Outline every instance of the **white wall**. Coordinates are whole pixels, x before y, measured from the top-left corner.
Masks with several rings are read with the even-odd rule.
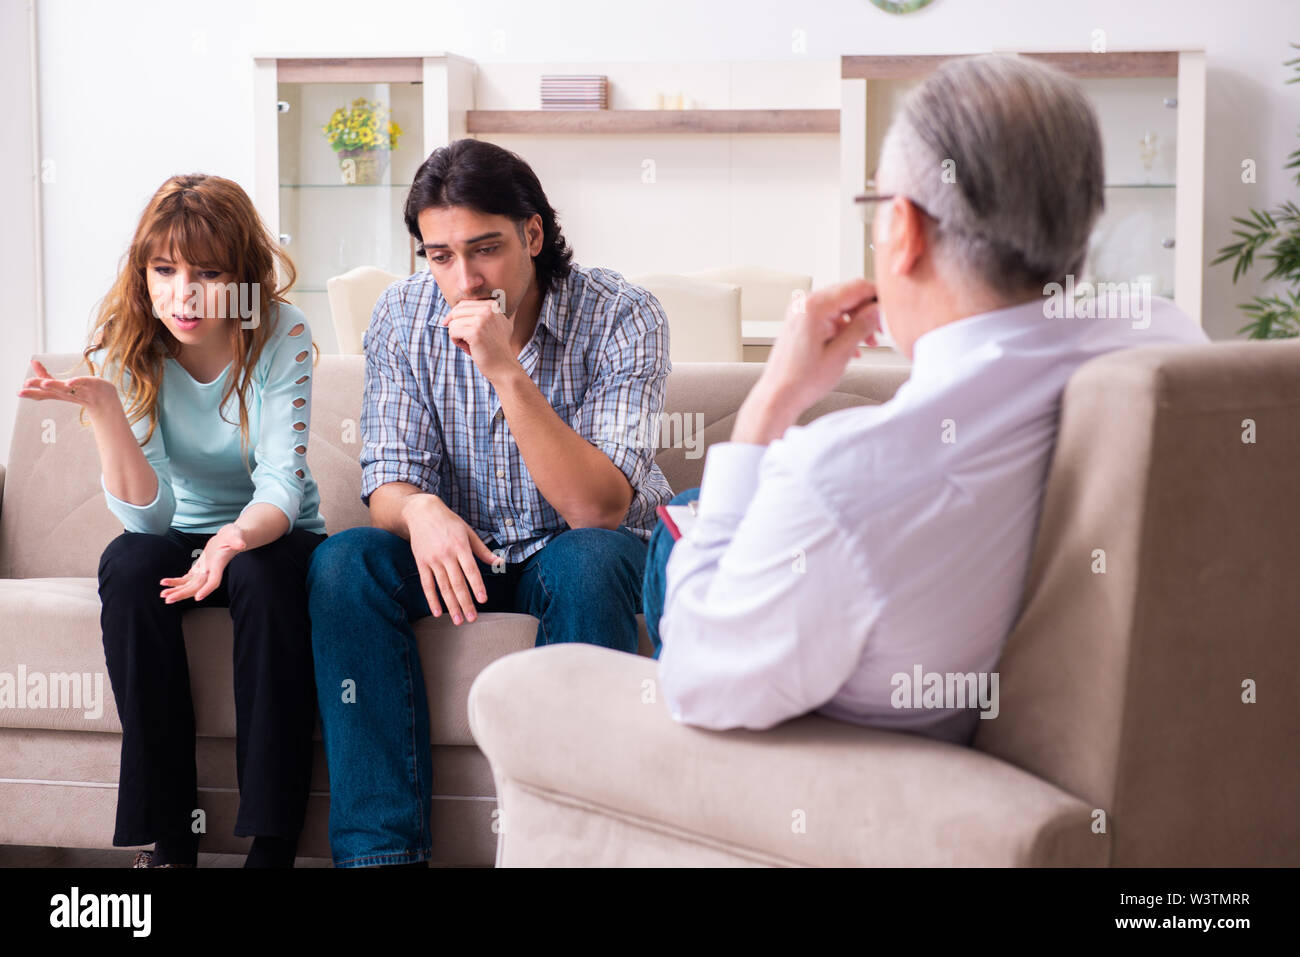
[[[707,134],[568,136],[484,134],[480,137],[523,155],[538,174],[580,264],[607,266],[628,275],[688,272],[731,265],[754,264],[812,276],[817,287],[838,280],[839,138],[835,133],[814,134]],[[744,61],[683,63],[668,58],[651,64],[602,61],[479,65],[474,97],[477,109],[537,109],[539,99],[538,74],[594,73],[609,76],[609,109],[656,109],[656,93],[670,98],[679,93],[696,109],[798,108],[839,110],[842,96],[838,58],[803,59],[799,62]]]
[[[13,422],[19,401],[16,393],[28,371],[29,356],[43,349],[40,341],[39,286],[36,255],[37,231],[35,117],[33,108],[30,3],[13,0],[0,4],[0,85],[6,101],[4,149],[0,150],[0,208],[3,212],[3,225],[0,229],[0,288],[5,289],[3,318],[0,322],[0,339],[6,346],[0,354],[0,430],[0,461],[7,462]]]
[[[85,0],[38,0],[41,133],[44,157],[54,164],[55,181],[43,185],[44,286],[49,348],[62,352],[81,348],[92,308],[108,287],[140,210],[152,191],[171,173],[199,170],[220,173],[253,190],[252,54],[413,54],[448,50],[482,62],[831,60],[843,54],[982,52],[995,49],[1087,49],[1094,29],[1104,29],[1110,50],[1206,48],[1208,64],[1206,259],[1229,237],[1231,215],[1297,194],[1280,165],[1296,144],[1300,86],[1283,87],[1289,39],[1300,41],[1300,4],[1293,0],[943,0],[905,18],[887,15],[863,0],[825,0],[816,4],[759,0],[664,0],[652,5],[589,0],[480,0],[452,3],[423,0],[374,0],[360,7],[349,0],[299,2],[162,0],[102,3]],[[1212,337],[1229,337],[1243,321],[1234,306],[1258,288],[1253,280],[1233,289],[1228,268],[1207,266],[1204,322]],[[1248,157],[1258,162],[1258,183],[1241,184],[1240,165]],[[795,30],[806,36],[806,54],[792,51]],[[794,235],[788,242],[834,244],[834,240]],[[599,265],[577,249],[578,260]]]

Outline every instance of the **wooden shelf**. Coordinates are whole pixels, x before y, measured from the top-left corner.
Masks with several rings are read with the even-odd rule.
[[[467,133],[563,134],[766,133],[839,133],[840,111],[836,109],[743,109],[739,110],[467,110]]]
[[[276,60],[276,80],[281,83],[393,83],[397,82],[420,83],[423,77],[423,59],[418,57],[344,57],[340,58],[280,58]]]
[[[1176,77],[1178,72],[1178,51],[1117,51],[1106,53],[1071,52],[1020,52],[1021,56],[1048,64],[1078,78],[1147,77]],[[900,79],[925,77],[946,61],[959,55],[885,55],[881,56],[841,56],[841,79]]]

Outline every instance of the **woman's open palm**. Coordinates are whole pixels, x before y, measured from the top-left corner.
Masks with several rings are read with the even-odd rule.
[[[209,539],[204,549],[186,574],[177,578],[165,578],[160,581],[160,585],[167,586],[160,594],[168,605],[189,598],[200,602],[218,588],[222,581],[226,567],[235,556],[247,548],[247,544],[239,527],[228,523]]]
[[[52,399],[71,402],[81,405],[89,412],[97,412],[110,407],[110,403],[120,403],[116,389],[112,383],[98,376],[79,376],[64,380],[53,377],[39,361],[33,359],[31,364],[39,376],[26,379],[18,393],[19,397],[40,400]]]

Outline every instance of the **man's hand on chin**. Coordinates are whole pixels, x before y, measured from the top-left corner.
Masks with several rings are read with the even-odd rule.
[[[514,317],[501,312],[496,299],[484,299],[462,299],[449,312],[442,322],[447,328],[454,344],[471,357],[479,370],[490,382],[495,382],[496,377],[519,365],[510,343]]]

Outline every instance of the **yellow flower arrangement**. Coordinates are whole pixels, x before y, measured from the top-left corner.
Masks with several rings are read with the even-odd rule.
[[[375,149],[384,150],[395,150],[398,145],[398,139],[403,132],[400,126],[391,120],[391,113],[384,104],[357,97],[349,106],[336,109],[322,130],[334,152]]]

